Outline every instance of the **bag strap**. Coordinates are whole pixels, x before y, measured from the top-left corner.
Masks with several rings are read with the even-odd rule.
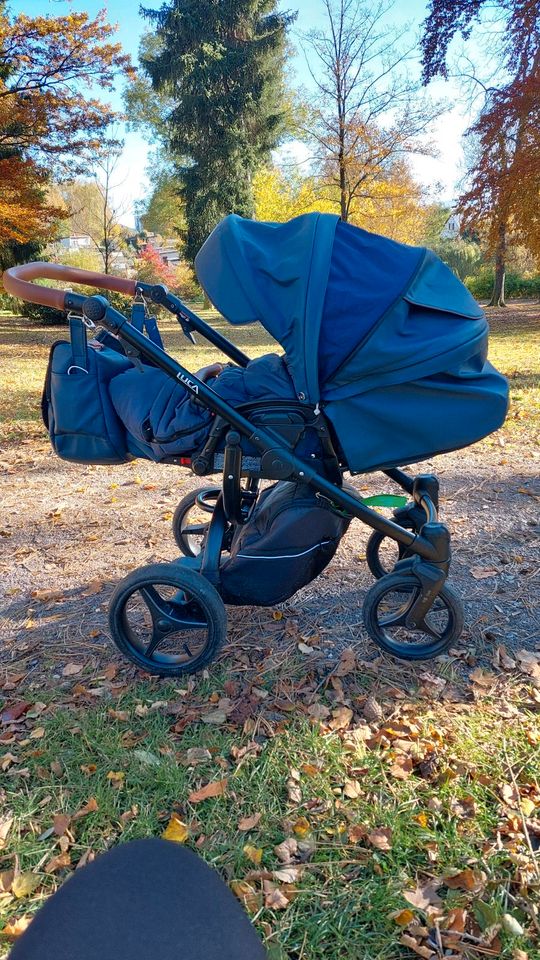
[[[132,305],[131,316],[131,324],[141,333],[144,329],[148,337],[153,343],[163,349],[163,342],[157,324],[156,318],[152,316],[147,316],[144,303],[139,301],[134,301]]]
[[[69,318],[70,336],[73,362],[72,366],[77,367],[84,371],[88,372],[87,338],[85,325],[83,321],[80,317],[73,316]]]
[[[149,338],[153,343],[163,349],[163,341],[158,327],[156,318],[152,316],[146,316],[145,323],[146,331]]]
[[[145,324],[146,313],[144,303],[140,301],[135,301],[132,303],[131,314],[131,323],[139,332],[143,332]]]

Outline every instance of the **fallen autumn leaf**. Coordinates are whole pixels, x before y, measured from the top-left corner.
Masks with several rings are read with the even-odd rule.
[[[189,831],[187,826],[180,818],[177,814],[173,813],[162,835],[163,839],[169,840],[174,842],[183,843],[189,838]]]
[[[191,792],[188,797],[189,802],[194,803],[199,803],[206,799],[221,796],[227,791],[228,778],[225,778],[220,780],[211,782],[197,790]]]
[[[392,847],[392,828],[376,828],[368,833],[367,838],[370,844],[380,851],[389,851]]]
[[[12,882],[11,889],[12,894],[18,899],[30,896],[41,883],[40,876],[28,871],[17,875]]]
[[[252,815],[241,819],[238,824],[238,830],[245,832],[253,829],[257,827],[261,819],[261,813],[256,813]]]

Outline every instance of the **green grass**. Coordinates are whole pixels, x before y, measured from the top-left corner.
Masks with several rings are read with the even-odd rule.
[[[487,312],[491,323],[489,358],[494,365],[506,375],[509,381],[511,401],[509,414],[504,429],[506,434],[522,436],[525,431],[540,430],[540,304],[531,304],[524,301],[509,305],[507,313],[499,310],[491,318],[489,308]]]
[[[69,869],[51,877],[43,867],[58,851],[58,839],[46,834],[58,812],[73,814],[93,796],[99,809],[73,823],[72,866],[90,849],[95,853],[131,838],[161,834],[173,810],[190,826],[190,843],[231,882],[248,878],[261,905],[253,917],[269,943],[281,945],[275,956],[297,960],[395,960],[413,955],[399,945],[400,930],[391,914],[409,906],[401,894],[432,878],[471,868],[484,870],[485,880],[481,894],[440,888],[446,906],[477,910],[481,900],[496,921],[509,911],[527,928],[530,924],[527,914],[508,897],[516,892],[516,861],[526,853],[523,839],[514,842],[511,850],[496,842],[502,814],[499,787],[509,782],[509,762],[520,784],[538,785],[538,721],[525,710],[511,726],[497,714],[496,705],[475,704],[465,710],[408,706],[410,719],[417,725],[417,754],[435,752],[438,772],[431,781],[415,773],[403,781],[390,775],[393,753],[390,742],[400,731],[389,732],[381,745],[347,744],[347,732],[327,731],[300,713],[275,717],[244,733],[232,725],[217,728],[195,721],[179,736],[171,729],[177,719],[159,701],[180,699],[172,685],[137,684],[111,701],[59,693],[39,715],[29,717],[19,743],[5,748],[18,757],[5,780],[4,806],[16,819],[2,854],[5,869],[17,853],[21,870],[37,872],[41,884],[29,899],[4,901],[4,920],[33,912]],[[294,896],[286,909],[276,911],[262,907],[261,880],[249,875],[256,869],[243,852],[246,842],[263,849],[260,870],[272,871],[281,867],[273,848],[293,834],[300,817],[305,817],[316,849],[296,885]],[[347,831],[359,824],[392,829],[392,850],[379,852],[366,840],[351,842]],[[227,776],[228,794],[193,805],[187,799],[191,790]],[[530,936],[513,937],[503,932],[500,956],[510,960],[516,947],[528,951],[529,960],[539,956]],[[186,706],[208,703],[209,695],[223,692],[216,677],[198,682]],[[186,751],[193,746],[207,748],[212,759],[198,766],[186,765]],[[300,771],[301,800],[290,802],[286,788],[291,769]],[[236,829],[240,817],[262,813],[257,828],[246,835]],[[255,742],[260,750],[237,764],[231,750]],[[342,791],[348,777],[360,782],[361,796],[349,800]],[[458,801],[475,812],[469,819],[455,813]],[[119,790],[108,777],[110,771],[123,774]],[[36,726],[45,728],[38,740],[27,737]],[[116,720],[109,710],[126,711],[128,716]],[[135,814],[124,823],[121,814]]]
[[[11,438],[40,433],[40,400],[49,348],[54,341],[68,336],[66,327],[46,327],[33,324],[26,319],[0,314],[0,348],[2,359],[0,375],[0,436]],[[527,302],[510,303],[507,311],[487,311],[492,327],[490,341],[490,360],[509,378],[511,393],[511,408],[503,433],[511,438],[540,427],[540,306]],[[217,352],[214,347],[199,337],[195,346],[188,343],[174,319],[167,317],[160,322],[167,349],[193,371],[215,360]],[[193,308],[222,333],[251,356],[257,356],[277,348],[262,327],[248,325],[233,328],[214,311],[203,311],[196,303]]]
[[[56,340],[69,338],[67,326],[42,326],[24,318],[0,313],[0,437],[13,438],[42,432],[40,414],[40,401],[50,347]],[[194,346],[184,337],[179,326],[173,318],[168,315],[160,321],[160,326],[168,351],[193,371],[220,358],[218,351],[199,336]],[[233,328],[213,310],[201,310],[200,304],[194,304],[194,309],[206,320],[251,356],[255,357],[277,348],[261,326],[243,326]]]

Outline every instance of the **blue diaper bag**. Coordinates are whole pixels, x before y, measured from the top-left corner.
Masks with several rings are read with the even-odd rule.
[[[109,384],[112,378],[133,366],[133,362],[124,354],[120,343],[115,349],[108,345],[114,338],[108,337],[105,343],[98,339],[88,342],[85,323],[78,317],[71,317],[69,323],[71,341],[56,341],[51,348],[42,401],[42,414],[54,451],[60,458],[78,463],[111,465],[127,462],[135,458],[127,450],[126,431],[115,411],[109,396]]]

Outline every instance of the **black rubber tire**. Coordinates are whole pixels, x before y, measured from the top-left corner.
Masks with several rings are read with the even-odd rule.
[[[203,487],[195,490],[183,497],[179,503],[174,513],[172,523],[172,528],[173,536],[178,547],[185,556],[192,557],[198,556],[200,551],[194,551],[186,535],[183,531],[183,523],[187,514],[193,509],[196,504],[197,497],[202,494],[216,491],[217,493],[221,492],[219,488],[209,487]],[[211,521],[211,514],[209,514],[208,527]]]
[[[439,639],[431,637],[422,630],[417,631],[430,639],[425,642],[411,643],[395,641],[379,620],[379,606],[385,595],[391,592],[402,594],[411,594],[413,590],[420,589],[419,581],[399,573],[387,575],[376,582],[367,593],[363,607],[363,619],[366,630],[372,640],[387,653],[400,659],[409,660],[421,660],[434,658],[442,654],[451,646],[457,642],[463,630],[464,618],[462,602],[456,593],[445,584],[439,593],[435,602],[444,605],[449,614],[448,623]]]
[[[393,572],[384,567],[380,558],[380,549],[382,544],[387,538],[384,534],[378,531],[373,531],[367,542],[366,549],[366,563],[373,576],[378,580]],[[404,559],[412,555],[404,545],[396,543],[398,550],[398,557],[396,561]],[[412,524],[408,524],[401,522],[400,525],[407,529],[413,529]]]
[[[212,584],[196,571],[185,569],[179,564],[161,563],[139,568],[120,581],[112,596],[109,608],[109,624],[112,638],[120,652],[142,669],[151,674],[164,677],[176,677],[197,672],[215,658],[227,635],[227,613],[222,599]],[[199,608],[208,624],[208,636],[204,647],[196,657],[183,663],[167,662],[149,657],[129,638],[124,610],[129,598],[143,587],[156,584],[167,585],[186,592]]]

